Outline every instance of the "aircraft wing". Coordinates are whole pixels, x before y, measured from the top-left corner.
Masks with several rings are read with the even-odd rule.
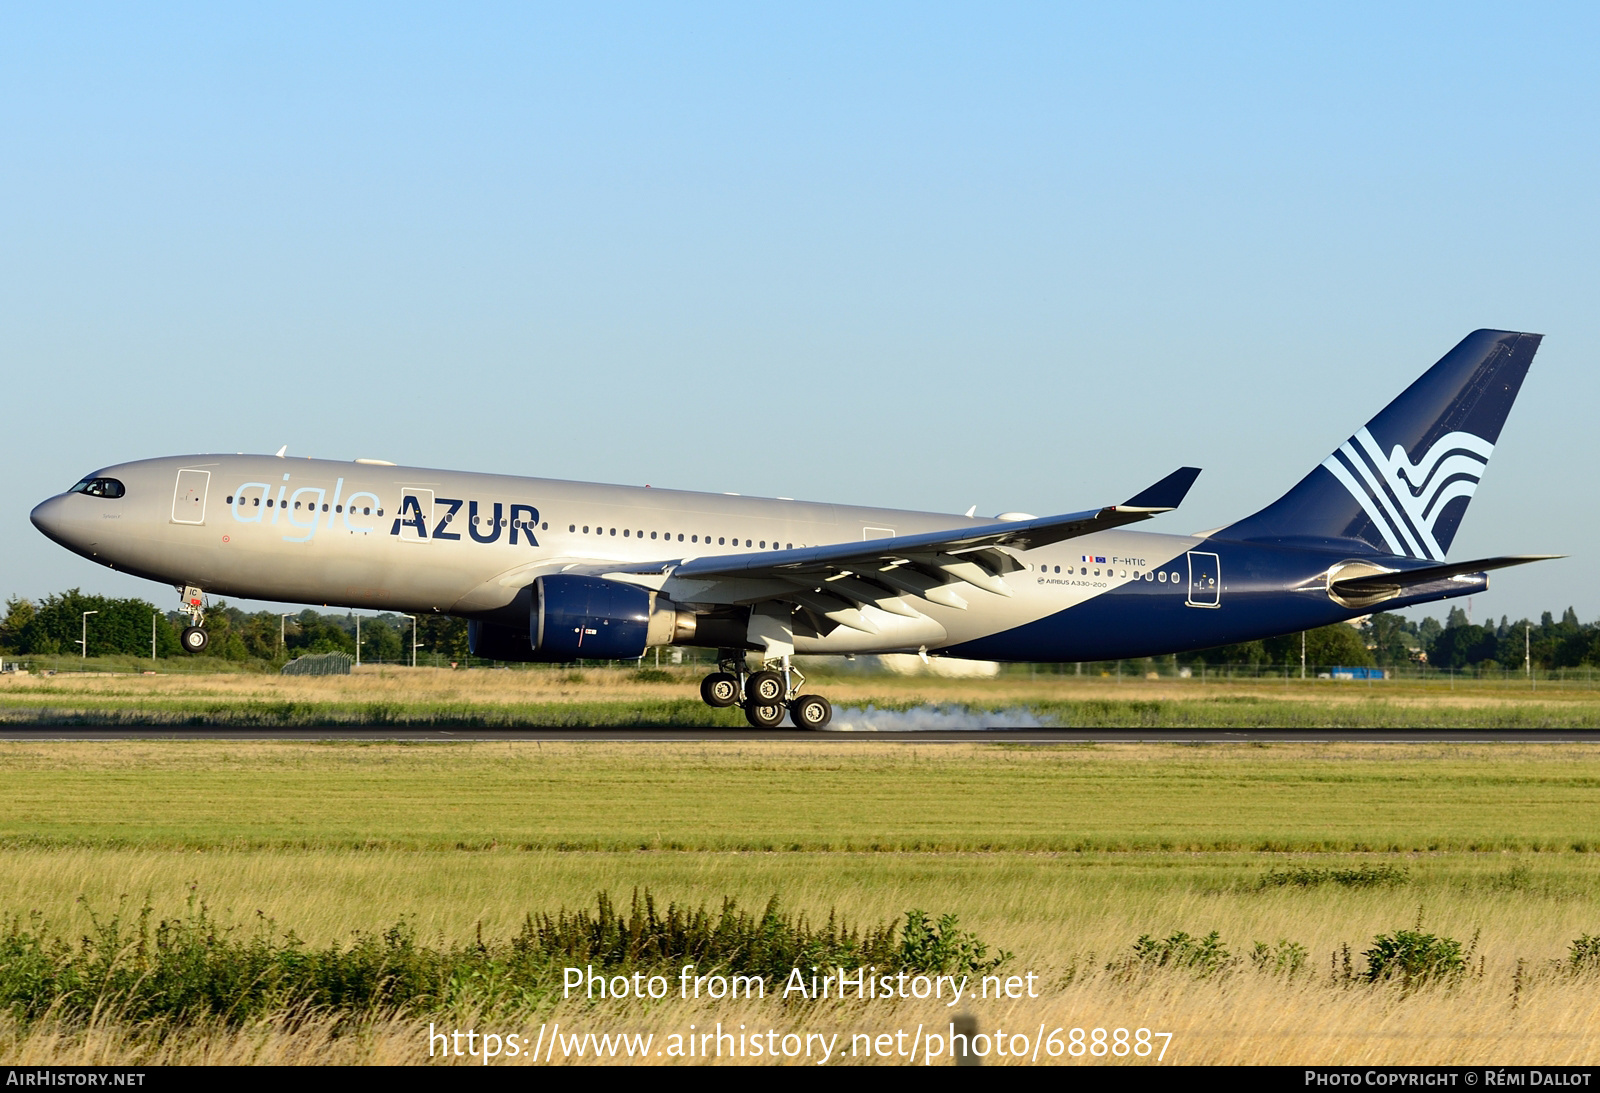
[[[773,600],[794,603],[836,623],[873,633],[878,631],[858,610],[868,603],[892,614],[917,618],[921,613],[912,601],[919,599],[964,610],[964,585],[1008,598],[1012,594],[1002,578],[1022,565],[997,547],[1030,549],[1141,521],[1177,508],[1200,472],[1197,468],[1181,468],[1122,504],[1050,517],[998,522],[926,533],[787,550],[701,557],[641,565],[586,566],[581,570],[614,579],[657,577],[654,583],[681,601],[744,604]]]

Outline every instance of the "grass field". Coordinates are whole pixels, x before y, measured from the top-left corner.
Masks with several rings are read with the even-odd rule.
[[[779,901],[818,920],[833,911],[858,924],[891,923],[913,908],[953,916],[991,947],[1010,951],[1007,974],[1035,974],[1040,997],[963,1003],[986,1031],[1139,1026],[1175,1033],[1166,1061],[1579,1063],[1600,1052],[1599,977],[1572,964],[1574,941],[1600,932],[1600,754],[1572,745],[886,746],[865,741],[818,744],[339,744],[146,742],[0,744],[0,913],[73,939],[110,914],[149,904],[158,918],[183,916],[197,898],[223,926],[288,931],[321,946],[409,922],[420,939],[445,945],[512,936],[528,913],[591,905],[600,890],[624,903],[636,887],[688,905]],[[958,1012],[931,1001],[713,1002],[671,998],[658,1003],[547,1000],[521,1008],[365,1015],[355,1026],[328,1013],[282,1014],[245,1023],[118,1021],[114,1008],[93,1022],[0,1020],[0,1061],[428,1061],[427,1020],[534,1035],[547,1022],[599,1032],[681,1033],[694,1023],[850,1034],[936,1026]],[[1374,937],[1413,929],[1470,944],[1461,974],[1412,986],[1359,980]],[[1203,966],[1157,966],[1133,960],[1135,940],[1214,932],[1230,955]],[[1249,958],[1258,941],[1272,954],[1304,952],[1289,964]]]
[[[54,724],[269,726],[425,724],[466,727],[529,725],[743,727],[739,711],[708,709],[696,696],[700,668],[640,671],[619,668],[545,669],[521,671],[364,668],[349,676],[314,678],[256,674],[221,675],[68,673],[0,676],[0,722]],[[1147,679],[1016,674],[983,680],[841,674],[816,677],[814,687],[835,702],[841,724],[862,708],[961,707],[993,716],[1002,723],[1020,710],[1050,725],[1120,727],[1437,727],[1564,728],[1600,726],[1600,690],[1585,681],[1436,680],[1367,682],[1296,679]]]

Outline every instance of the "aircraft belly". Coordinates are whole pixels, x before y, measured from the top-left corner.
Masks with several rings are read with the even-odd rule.
[[[1187,545],[1203,560],[1220,559],[1221,582],[1215,603],[1200,597],[1190,583],[1191,561],[1183,552],[1172,554],[1152,571],[1168,573],[1168,581],[1130,580],[1016,626],[953,642],[941,652],[974,659],[1038,661],[1073,661],[1127,659],[1194,650],[1294,632],[1356,617],[1361,612],[1341,607],[1328,597],[1322,577],[1335,557],[1208,540],[1191,540]]]

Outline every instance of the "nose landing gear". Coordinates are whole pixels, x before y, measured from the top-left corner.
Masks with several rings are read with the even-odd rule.
[[[786,713],[797,728],[816,730],[825,727],[831,719],[832,708],[828,700],[818,695],[803,695],[798,693],[804,682],[804,676],[792,666],[787,656],[764,663],[761,670],[747,673],[743,650],[720,650],[718,671],[705,677],[700,687],[702,700],[714,708],[742,705],[748,722],[756,728],[774,728],[781,724]]]
[[[191,625],[185,628],[180,635],[180,643],[185,651],[191,654],[198,654],[204,651],[209,642],[209,636],[203,628],[205,617],[202,590],[195,586],[184,586],[181,591],[182,609],[190,615]]]

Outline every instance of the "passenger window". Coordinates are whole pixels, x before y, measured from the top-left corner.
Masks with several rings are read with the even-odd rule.
[[[718,545],[725,545],[725,537],[718,537]]]
[[[588,534],[590,529],[586,524],[583,528],[583,533]]]
[[[234,499],[231,495],[226,498],[226,503],[231,505]]]
[[[629,537],[631,535],[630,534],[629,530],[625,529],[623,533],[624,538],[625,537]]]
[[[610,531],[611,536],[615,537],[617,529],[613,527]]]

